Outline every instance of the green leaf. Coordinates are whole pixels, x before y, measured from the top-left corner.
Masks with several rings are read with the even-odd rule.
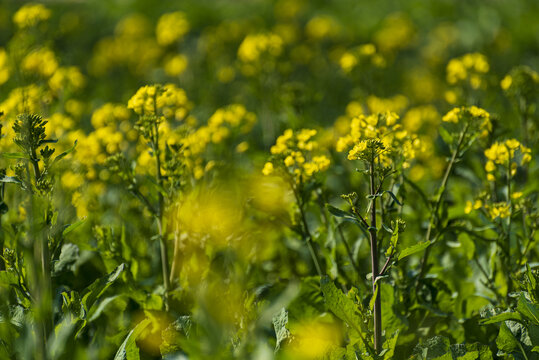
[[[125,269],[127,264],[122,264],[113,271],[108,275],[95,281],[85,290],[82,299],[82,304],[84,305],[85,309],[89,310],[102,295],[118,278]]]
[[[77,228],[85,222],[86,218],[84,218],[72,224],[67,225],[62,232],[62,236],[65,236]]]
[[[394,201],[400,206],[404,205],[398,200],[396,196],[392,191],[387,190],[383,192],[389,194]]]
[[[430,241],[425,241],[416,244],[407,248],[403,250],[399,253],[398,260],[400,260],[411,255],[421,251],[427,248],[431,243]]]
[[[453,143],[453,136],[442,126],[440,126],[439,129],[439,133],[443,141],[448,145],[454,144]]]
[[[336,207],[329,204],[326,204],[326,207],[329,212],[333,215],[337,217],[353,217],[355,216],[351,213],[346,211],[344,211]]]
[[[53,265],[53,272],[52,276],[56,276],[62,272],[72,270],[72,265],[78,260],[79,256],[79,249],[77,245],[69,243],[62,245],[61,252],[59,258]]]
[[[337,208],[329,204],[326,204],[326,207],[331,214],[344,220],[345,221],[352,222],[359,226],[360,226],[361,230],[365,228],[363,224],[356,218],[354,214],[351,213]]]
[[[523,293],[521,293],[518,301],[517,310],[518,311],[523,315],[532,321],[535,325],[539,325],[539,311],[536,305],[535,305],[528,301]]]
[[[13,183],[20,184],[22,183],[19,179],[15,177],[4,176],[0,178],[0,182],[3,183]]]
[[[276,338],[276,344],[275,351],[279,350],[282,343],[287,340],[291,336],[290,331],[286,327],[288,323],[288,313],[284,307],[278,314],[273,317],[272,322],[275,330]]]
[[[511,353],[519,348],[519,343],[510,330],[507,326],[505,322],[501,326],[498,336],[496,339],[496,344],[499,349],[506,353]]]
[[[514,312],[503,312],[505,313],[498,314],[489,318],[481,320],[480,324],[484,325],[502,322],[507,320],[522,321],[524,321],[523,320],[522,316],[518,313]]]
[[[385,255],[387,256],[385,257],[389,257],[393,251],[393,249],[396,249],[398,243],[399,233],[399,222],[397,221],[395,225],[395,229],[393,230],[392,235],[390,241],[390,245],[387,250]]]
[[[25,154],[21,152],[14,152],[10,153],[2,153],[1,156],[8,159],[28,159],[28,156]]]
[[[151,319],[144,319],[132,330],[131,330],[122,344],[115,355],[114,360],[140,360],[139,350],[136,344],[136,340],[145,329],[151,323]]]
[[[363,331],[364,324],[360,315],[358,307],[354,302],[338,289],[328,276],[322,277],[320,282],[321,288],[327,308],[336,316],[347,324],[361,334],[365,331]]]
[[[77,140],[76,139],[72,147],[58,155],[54,158],[53,163],[54,163],[60,160],[67,155],[75,150],[77,144]]]
[[[383,356],[384,360],[389,360],[394,358],[394,353],[398,338],[399,331],[398,330],[389,338],[388,338],[384,341],[383,348],[386,351]]]

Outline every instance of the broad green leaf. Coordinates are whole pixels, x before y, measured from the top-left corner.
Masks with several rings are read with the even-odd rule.
[[[78,260],[79,256],[79,249],[77,245],[69,243],[62,245],[61,252],[59,258],[53,265],[53,277],[64,271],[71,270],[71,266]]]
[[[394,355],[395,348],[397,343],[399,331],[397,331],[389,338],[388,338],[384,341],[383,348],[386,351],[383,356],[384,360],[389,360],[393,359]]]
[[[523,293],[521,293],[518,301],[517,310],[523,315],[532,321],[535,325],[539,325],[539,310],[536,305],[535,305],[528,301]]]
[[[145,329],[152,322],[148,319],[144,319],[132,330],[131,330],[122,344],[115,355],[114,360],[140,360],[139,350],[136,344],[136,340]]]
[[[321,278],[321,288],[327,308],[336,316],[347,324],[361,334],[365,331],[363,331],[364,324],[358,310],[358,306],[341,291],[335,285],[327,275]]]
[[[523,321],[523,318],[520,313],[512,312],[507,312],[499,314],[493,316],[486,319],[481,320],[480,323],[484,325],[502,322],[507,320],[522,321]]]
[[[416,253],[422,251],[428,247],[431,243],[430,241],[425,241],[416,244],[407,248],[403,250],[399,253],[398,260],[400,260],[411,255]]]
[[[108,275],[95,281],[85,290],[82,299],[82,304],[84,305],[85,309],[89,310],[101,296],[118,278],[125,269],[127,264],[121,264],[112,272]]]
[[[510,330],[507,326],[505,322],[501,326],[498,336],[496,339],[496,344],[498,348],[502,351],[506,353],[510,353],[519,349],[519,343]]]
[[[445,337],[441,336],[436,336],[429,339],[424,342],[424,343],[416,345],[414,349],[414,354],[417,359],[426,360],[451,360],[453,359],[450,347],[449,339]]]
[[[275,330],[276,338],[276,344],[275,351],[279,350],[282,342],[286,341],[290,336],[290,332],[287,328],[288,322],[288,313],[284,307],[278,314],[273,317],[272,322]]]

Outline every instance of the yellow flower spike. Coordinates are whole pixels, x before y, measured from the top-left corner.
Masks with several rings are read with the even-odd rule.
[[[489,173],[488,175],[487,173],[487,179],[489,182],[493,182],[495,181],[495,177],[494,175]]]

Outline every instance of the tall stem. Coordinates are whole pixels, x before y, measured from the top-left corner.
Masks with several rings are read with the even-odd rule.
[[[164,306],[167,312],[169,308],[168,295],[170,288],[170,278],[168,260],[168,248],[164,232],[163,225],[164,198],[159,188],[158,194],[157,224],[159,233],[160,249],[163,282],[164,288]],[[154,152],[156,159],[156,175],[158,186],[162,188],[163,179],[161,171],[161,166],[159,142],[159,137],[157,119],[154,124],[154,143],[153,141]],[[157,117],[157,107],[154,111]],[[153,100],[156,107],[156,99]]]
[[[321,276],[323,275],[320,264],[319,258],[313,246],[313,239],[309,229],[304,209],[304,205],[300,195],[294,183],[292,186],[293,190],[298,206],[300,212],[300,216],[304,230],[304,236],[307,246],[315,267],[318,275]]]
[[[469,126],[467,122],[459,137],[456,147],[452,154],[451,158],[446,169],[445,173],[439,188],[439,192],[430,216],[429,223],[425,237],[426,241],[430,241],[433,227],[438,218],[438,211],[442,202],[443,197],[445,193],[449,177],[456,162],[456,160],[459,156],[460,151],[464,138]],[[419,288],[420,280],[425,276],[426,267],[432,246],[431,243],[425,250],[424,254],[421,261],[420,270],[416,282],[416,292]]]
[[[377,286],[379,286],[376,280],[379,274],[377,234],[376,203],[376,193],[374,167],[374,158],[371,158],[369,169],[370,179],[370,194],[372,197],[372,204],[370,208],[370,225],[369,229],[371,249],[372,281],[373,293],[375,297],[373,312],[374,314],[374,346],[376,354],[380,353],[382,345],[381,341],[382,329],[381,306],[381,296],[380,291],[377,291]]]

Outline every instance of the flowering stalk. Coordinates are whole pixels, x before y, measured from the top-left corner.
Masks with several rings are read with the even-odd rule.
[[[438,194],[433,208],[432,207],[429,223],[425,237],[427,242],[431,241],[431,237],[433,226],[439,222],[438,216],[438,212],[444,196],[449,178],[456,161],[461,155],[461,148],[464,142],[465,136],[468,130],[470,124],[468,121],[460,133],[457,143],[447,167],[440,185]],[[430,243],[428,247],[426,248],[420,263],[420,270],[416,280],[416,292],[419,288],[419,285],[426,272],[428,260],[433,243]]]
[[[170,289],[169,269],[168,260],[168,248],[164,234],[163,225],[164,199],[163,194],[158,190],[158,206],[156,215],[160,246],[160,251],[164,291],[164,295],[163,297],[165,310],[168,311],[169,307],[168,300],[168,293]],[[163,183],[163,179],[161,171],[161,166],[159,142],[158,120],[153,122],[153,137],[152,146],[156,160],[156,180],[159,188],[162,188]],[[154,95],[154,113],[157,114],[157,90]]]
[[[375,176],[375,164],[374,151],[371,155],[369,167],[370,187],[370,194],[372,198],[370,209],[370,224],[369,228],[371,251],[372,282],[373,294],[375,298],[373,310],[374,316],[374,347],[377,354],[380,353],[382,346],[382,330],[381,307],[381,295],[379,290],[377,281],[379,274],[379,261],[377,233],[376,197]]]

